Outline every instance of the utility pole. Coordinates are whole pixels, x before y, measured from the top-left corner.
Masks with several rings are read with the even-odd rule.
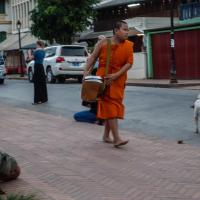
[[[177,82],[176,71],[176,62],[175,47],[174,32],[174,12],[175,4],[175,0],[171,0],[171,26],[170,39],[171,55],[171,62],[170,77],[170,83],[177,83],[178,81]]]

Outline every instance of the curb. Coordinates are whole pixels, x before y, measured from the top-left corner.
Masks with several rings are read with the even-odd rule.
[[[126,84],[128,86],[136,86],[147,87],[168,88],[178,88],[185,87],[200,86],[200,83],[148,83],[150,82],[145,83],[145,79],[144,82],[141,82],[137,83],[139,82],[127,81]],[[18,76],[11,76],[7,75],[6,79],[15,80],[28,80],[28,77],[26,76],[22,77]]]
[[[28,78],[6,78],[9,80],[28,80]]]
[[[174,88],[185,87],[196,86],[200,86],[200,83],[187,83],[175,84],[177,83],[172,84],[168,84],[152,83],[135,83],[127,82],[126,85],[129,86],[138,86],[147,87],[151,87],[166,88]]]
[[[7,74],[6,79],[13,80],[28,80],[28,77],[27,76],[21,77],[16,77],[8,76]]]

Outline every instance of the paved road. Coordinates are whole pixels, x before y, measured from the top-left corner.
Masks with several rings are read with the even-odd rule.
[[[136,132],[139,134],[143,134],[157,138],[165,138],[173,140],[183,140],[189,144],[200,145],[200,136],[193,134],[194,127],[193,120],[193,111],[190,107],[198,94],[198,90],[175,89],[159,88],[140,87],[126,86],[126,100],[125,98],[126,111],[125,120],[120,121],[120,128],[126,130]],[[71,119],[74,113],[85,108],[81,106],[80,93],[80,85],[75,82],[68,82],[65,84],[48,84],[49,103],[41,106],[33,106],[31,105],[33,93],[33,85],[24,80],[7,80],[5,85],[0,87],[0,101],[5,102],[10,105],[46,113],[50,113],[54,115],[67,117]]]

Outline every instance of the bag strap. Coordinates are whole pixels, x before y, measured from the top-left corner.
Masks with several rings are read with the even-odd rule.
[[[108,73],[108,70],[110,62],[111,48],[111,39],[108,38],[107,41],[107,49],[106,62],[105,77]]]

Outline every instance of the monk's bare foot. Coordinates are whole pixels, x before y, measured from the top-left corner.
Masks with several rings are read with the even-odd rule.
[[[108,137],[103,137],[103,142],[108,143],[113,143],[113,141]]]
[[[130,140],[121,140],[119,141],[115,143],[114,142],[114,147],[116,147],[116,148],[127,144],[129,141]]]

